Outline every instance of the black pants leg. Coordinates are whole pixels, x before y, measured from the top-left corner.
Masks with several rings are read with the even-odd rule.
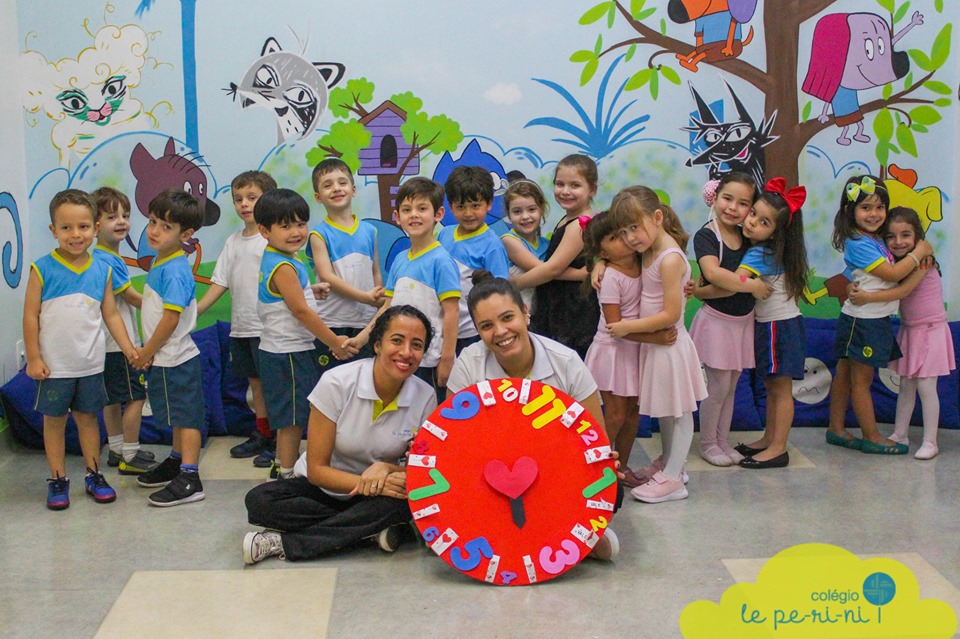
[[[303,477],[262,484],[248,492],[245,499],[249,523],[280,530],[285,554],[288,560],[294,561],[316,558],[375,534],[386,527],[410,521],[411,517],[407,501],[388,497],[355,497],[348,500],[341,500],[330,496]]]

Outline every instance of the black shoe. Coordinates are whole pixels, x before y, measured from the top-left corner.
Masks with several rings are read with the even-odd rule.
[[[785,467],[789,464],[789,456],[787,452],[784,452],[783,454],[765,461],[761,461],[748,457],[740,461],[739,465],[744,468],[755,469],[780,468]]]
[[[760,448],[753,448],[745,444],[741,443],[734,447],[736,451],[745,457],[750,457],[766,450],[766,447]]]
[[[152,506],[167,507],[204,500],[205,496],[198,472],[180,472],[165,488],[150,495],[149,500]]]
[[[268,444],[271,440],[265,437],[258,432],[254,432],[247,440],[231,448],[229,452],[231,457],[236,458],[246,458],[253,457],[259,454],[267,448]]]
[[[180,474],[181,459],[175,459],[168,456],[165,460],[150,470],[142,474],[137,477],[137,483],[143,487],[161,487],[165,486]]]
[[[272,445],[266,448],[253,459],[253,466],[259,468],[271,468],[274,463],[276,455],[275,444],[275,440],[269,440]]]

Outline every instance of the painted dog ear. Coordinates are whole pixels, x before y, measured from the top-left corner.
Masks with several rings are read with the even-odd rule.
[[[345,74],[346,68],[344,64],[329,62],[314,62],[313,64],[317,69],[325,81],[327,88],[331,88],[338,84]]]

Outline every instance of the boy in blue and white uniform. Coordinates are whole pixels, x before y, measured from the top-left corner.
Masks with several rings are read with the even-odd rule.
[[[259,229],[268,242],[260,267],[257,309],[263,328],[260,339],[259,361],[268,417],[277,437],[275,466],[281,479],[293,477],[293,467],[298,457],[303,430],[307,425],[310,411],[307,396],[320,378],[320,370],[314,340],[318,339],[327,346],[336,359],[348,359],[358,351],[342,346],[347,338],[336,335],[316,313],[314,295],[310,285],[307,268],[296,256],[308,240],[309,206],[301,196],[292,190],[281,188],[265,193],[257,202],[253,212]]]
[[[377,233],[375,227],[359,219],[352,210],[352,202],[356,192],[353,175],[345,162],[335,158],[328,158],[319,163],[313,170],[312,178],[316,201],[322,205],[327,216],[311,230],[306,255],[319,280],[330,284],[331,290],[327,298],[317,302],[317,310],[323,320],[337,335],[354,338],[371,322],[377,310],[383,303],[383,289],[377,249]],[[322,375],[340,363],[321,342],[317,346]],[[371,356],[369,349],[365,347],[357,354],[361,357]]]
[[[107,403],[103,410],[103,418],[108,438],[108,466],[117,467],[120,475],[137,475],[147,471],[155,465],[153,453],[141,450],[139,440],[142,412],[146,397],[142,372],[133,368],[123,355],[117,342],[107,333],[104,375]],[[131,284],[127,263],[119,254],[120,244],[128,235],[130,227],[130,202],[125,194],[110,187],[101,187],[91,194],[98,207],[98,224],[97,243],[93,251],[94,259],[105,261],[112,269],[112,283],[117,309],[123,321],[128,335],[135,346],[140,346],[140,334],[136,314],[142,303],[142,296]]]
[[[491,174],[485,169],[475,166],[458,166],[451,173],[443,187],[458,225],[443,228],[439,235],[439,242],[456,261],[460,278],[460,298],[456,355],[465,347],[480,340],[467,308],[467,298],[472,287],[472,275],[476,269],[485,269],[495,277],[509,279],[509,261],[503,245],[498,237],[485,223],[486,216],[491,209],[494,195],[494,184]]]
[[[96,415],[105,405],[106,398],[103,380],[104,363],[106,354],[103,324],[107,326],[127,358],[136,362],[137,353],[126,332],[114,300],[110,265],[91,257],[88,251],[97,232],[95,201],[84,191],[69,189],[56,194],[50,204],[51,231],[58,244],[57,249],[31,264],[25,296],[23,314],[23,332],[28,376],[38,382],[35,410],[44,415],[44,446],[51,475],[48,486],[47,507],[53,510],[69,508],[69,482],[65,467],[65,431],[68,411],[73,414],[87,471],[84,490],[100,504],[116,500],[116,494],[99,471],[100,433]]]
[[[394,219],[411,240],[410,250],[397,256],[390,268],[384,290],[385,302],[377,316],[381,314],[392,304],[409,304],[426,315],[437,332],[415,374],[435,387],[439,403],[445,395],[444,389],[456,356],[457,329],[459,321],[460,277],[456,262],[434,237],[434,228],[444,216],[443,187],[429,178],[415,177],[403,183],[397,193]],[[346,344],[357,349],[367,344],[376,318],[357,336]]]
[[[191,337],[197,318],[196,287],[192,270],[181,246],[203,225],[203,211],[198,201],[183,190],[167,189],[150,202],[146,237],[149,245],[157,254],[145,281],[141,317],[145,344],[140,351],[140,359],[148,366],[148,396],[157,427],[172,429],[173,445],[170,456],[153,469],[136,478],[141,487],[164,487],[148,497],[152,506],[167,507],[203,500],[205,496],[199,474],[199,461],[205,417],[200,352]]]

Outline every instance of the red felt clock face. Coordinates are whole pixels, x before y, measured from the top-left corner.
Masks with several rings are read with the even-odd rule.
[[[407,491],[415,522],[432,549],[451,566],[475,579],[499,585],[523,585],[545,581],[565,572],[589,554],[612,518],[617,489],[615,466],[605,431],[579,403],[560,391],[533,380],[499,379],[470,386],[443,403],[420,428],[407,461]]]

